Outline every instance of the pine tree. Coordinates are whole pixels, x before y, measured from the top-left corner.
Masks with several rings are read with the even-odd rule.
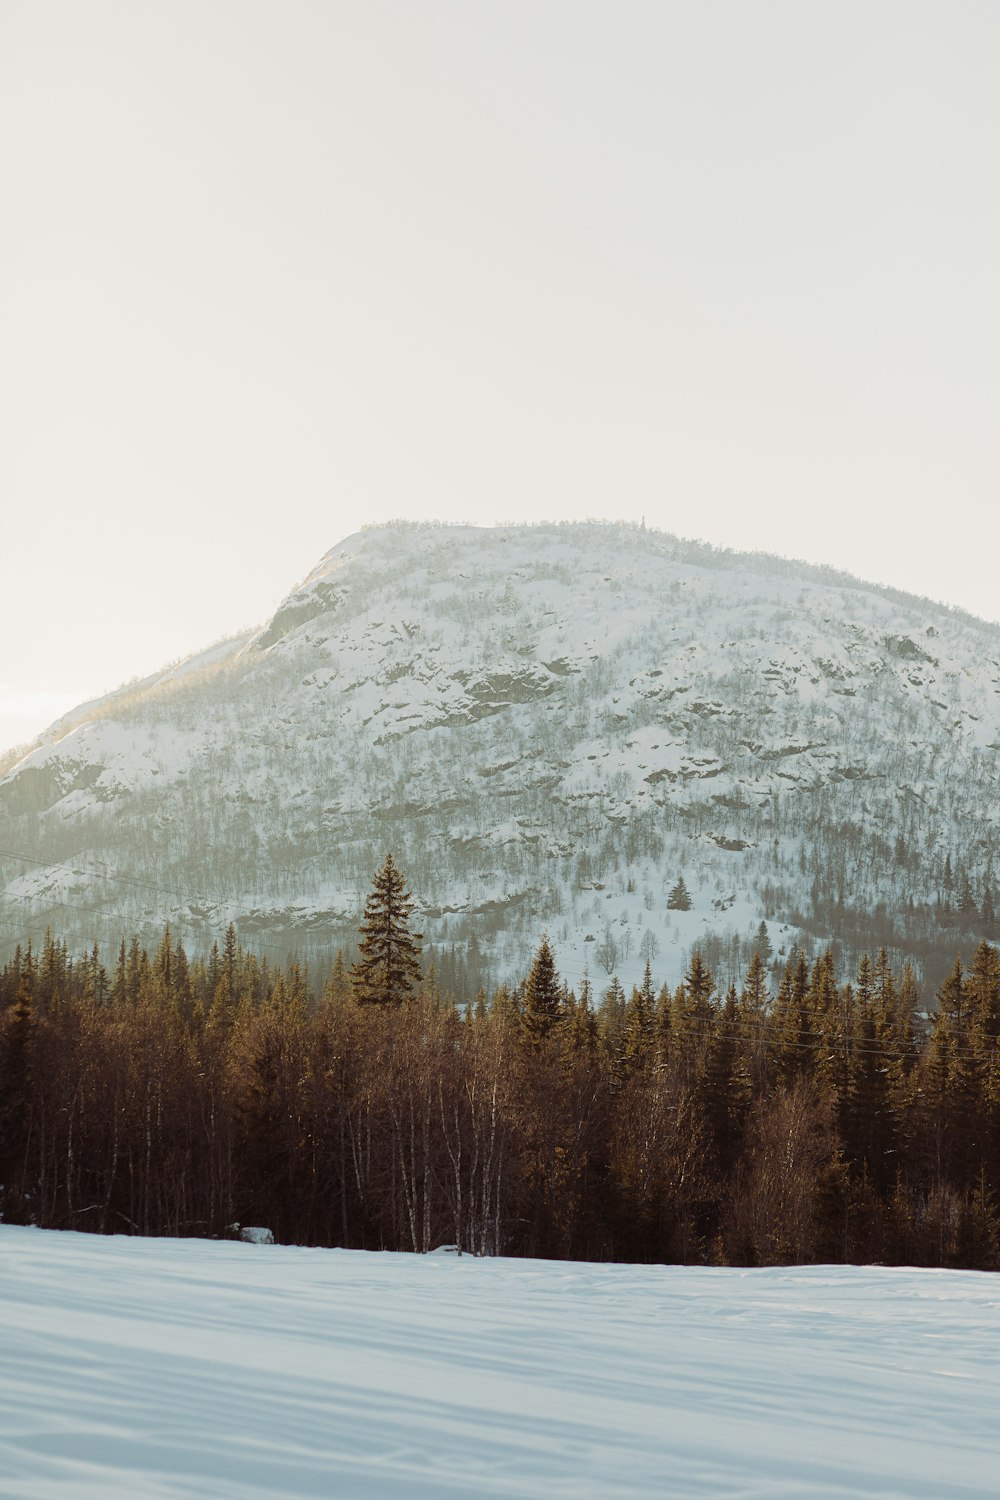
[[[350,978],[342,947],[338,947],[335,956],[330,976],[325,985],[323,994],[324,1002],[335,1009],[342,1007],[351,994]]]
[[[967,875],[963,875],[959,905],[959,912],[966,924],[970,929],[975,927],[979,918],[979,913],[972,890],[970,882]]]
[[[165,924],[161,941],[154,963],[154,968],[162,984],[164,993],[168,995],[172,993],[174,980],[174,952],[169,922]]]
[[[535,956],[525,987],[522,1025],[526,1036],[533,1045],[539,1045],[563,1017],[563,993],[556,970],[554,957],[547,936],[543,937]]]
[[[669,1036],[663,1039],[670,1062],[680,1065],[689,1084],[703,1079],[706,1060],[715,1037],[715,1024],[718,1018],[716,1006],[713,1001],[715,981],[699,950],[694,950],[683,983],[676,988],[672,1001]]]
[[[599,1033],[603,1048],[612,1062],[614,1075],[617,1082],[621,1082],[621,1068],[625,1046],[625,1023],[627,1003],[624,990],[618,977],[614,976],[601,997],[597,1012]]]
[[[570,1054],[585,1054],[592,1056],[596,1049],[598,1038],[598,1018],[592,1006],[592,988],[588,969],[585,970],[578,998],[571,993],[563,1030],[563,1043]]]
[[[768,1053],[768,1016],[770,1001],[765,963],[759,950],[754,952],[743,985],[736,1011],[736,1030],[739,1038],[742,1066],[755,1096],[764,1092],[769,1078]]]
[[[412,996],[414,984],[420,977],[421,934],[410,932],[409,920],[415,906],[401,874],[389,852],[382,866],[374,878],[372,890],[367,898],[364,917],[359,927],[359,960],[352,966],[351,973],[355,996],[360,1003],[399,1005]]]
[[[979,1128],[978,1147],[982,1163],[1000,1160],[1000,951],[983,941],[977,947],[967,979],[968,1020],[967,1039],[970,1052],[968,1062],[975,1086],[976,1122]]]
[[[126,998],[131,1005],[137,1005],[150,973],[149,957],[144,949],[140,949],[137,935],[133,933],[129,947],[126,974]]]
[[[173,956],[173,979],[174,991],[177,998],[185,1007],[190,1007],[192,995],[189,964],[186,952],[182,942],[178,939]]]
[[[845,1034],[849,1027],[850,1003],[845,1009],[838,993],[835,964],[831,948],[827,947],[814,963],[811,975],[808,1001],[809,1013],[809,1034],[801,1039],[808,1042],[813,1050],[807,1065],[819,1086],[832,1091],[834,1098],[838,1092],[838,1070],[834,1063],[833,1054],[838,1048],[844,1052]]]
[[[668,910],[689,911],[693,905],[691,897],[682,875],[680,875],[668,895],[666,904]]]
[[[51,930],[46,930],[41,960],[38,969],[38,978],[34,996],[34,1003],[40,1015],[54,1019],[58,1014],[67,989],[68,969],[68,955],[65,943],[56,941]]]
[[[739,1031],[739,1001],[735,987],[731,984],[723,1001],[718,1026],[706,1059],[706,1111],[713,1141],[716,1171],[727,1177],[733,1170],[744,1131],[751,1098],[751,1080],[742,1058]]]
[[[766,961],[759,949],[754,952],[746,975],[740,1000],[746,1017],[758,1020],[766,1016],[769,1000]]]
[[[807,960],[801,950],[795,950],[788,956],[772,1011],[771,1045],[777,1077],[784,1084],[790,1084],[808,1070],[811,1047],[811,1030],[808,1001],[809,991],[809,973]]]
[[[921,1054],[916,1080],[919,1105],[917,1121],[920,1150],[931,1188],[939,1190],[948,1186],[952,1177],[961,1178],[968,1156],[965,1148],[966,1118],[970,1104],[965,1052],[966,1029],[965,1024],[966,994],[964,970],[960,958],[955,963],[937,995],[938,1006],[929,1039]]]
[[[84,980],[82,996],[88,1003],[102,1005],[108,997],[108,974],[100,958],[99,943],[94,942],[90,952],[83,962],[82,971]]]
[[[234,924],[230,923],[227,927],[222,958],[222,981],[225,985],[227,997],[231,1003],[235,1001],[238,989],[237,978],[237,969],[239,954],[239,948],[236,931]]]
[[[113,1006],[123,1006],[127,995],[127,956],[124,936],[121,940],[111,988],[110,997]]]
[[[680,1001],[678,1019],[695,1036],[713,1017],[712,997],[715,991],[715,979],[705,963],[700,950],[696,949],[692,954],[689,967],[678,995]]]
[[[220,955],[215,944],[210,957],[210,971],[216,975],[213,988],[209,1013],[209,1023],[213,1028],[226,1032],[232,1022],[242,995],[238,981],[241,953],[234,924],[230,922],[226,931],[223,951]]]
[[[879,1189],[884,1188],[887,1169],[896,1161],[889,1096],[892,1037],[890,1013],[894,998],[894,986],[886,952],[882,949],[877,966],[873,966],[867,953],[862,955],[843,1040],[847,1079],[838,1080],[842,1111],[842,1129],[850,1154],[856,1162],[863,1163],[864,1180]]]
[[[633,1074],[653,1061],[655,1035],[655,1013],[656,997],[652,981],[650,964],[647,958],[641,989],[634,987],[625,1014],[624,1062],[626,1073]]]
[[[753,943],[753,952],[755,957],[759,956],[765,966],[769,963],[773,955],[773,950],[766,921],[762,919],[755,933]]]

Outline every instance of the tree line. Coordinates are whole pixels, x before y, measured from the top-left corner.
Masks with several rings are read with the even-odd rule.
[[[390,856],[374,881],[352,967],[340,951],[322,977],[293,962],[275,967],[241,945],[233,927],[207,957],[190,958],[168,929],[151,952],[133,938],[107,966],[97,946],[79,958],[51,934],[39,952],[27,944],[0,971],[0,1202],[5,1220],[110,1233],[223,1236],[240,1224],[266,1225],[284,1242],[427,1251],[445,1242],[478,1254],[754,1265],[819,1261],[1000,1268],[1000,951],[982,941],[967,966],[957,959],[927,1016],[912,968],[895,973],[884,950],[841,983],[831,955],[791,954],[772,995],[763,956],[755,952],[742,984],[720,992],[702,956],[695,952],[681,985],[657,987],[648,961],[643,982],[626,994],[616,978],[598,995],[586,979],[576,992],[560,979],[552,944],[543,937],[524,980],[470,997],[446,997],[409,924],[414,905]]]

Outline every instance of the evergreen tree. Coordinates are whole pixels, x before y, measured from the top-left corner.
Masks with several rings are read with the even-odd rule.
[[[984,941],[977,947],[967,979],[968,1023],[969,1040],[983,1054],[984,1060],[993,1054],[1000,1039],[1000,953]]]
[[[773,950],[766,921],[762,920],[755,933],[753,943],[753,955],[759,957],[765,966],[769,963],[773,955]]]
[[[964,875],[962,881],[959,903],[959,912],[967,927],[972,928],[978,923],[979,913],[968,876]]]
[[[623,987],[618,977],[614,976],[602,996],[598,1010],[598,1027],[603,1049],[611,1061],[614,1079],[620,1083],[625,1049],[625,1036],[627,1001]]]
[[[173,956],[173,981],[175,997],[185,1006],[190,1006],[192,995],[189,964],[186,952],[182,942],[178,939]]]
[[[863,955],[859,967],[850,1022],[845,1035],[847,1077],[840,1090],[844,1138],[855,1161],[864,1165],[865,1181],[879,1188],[885,1186],[885,1175],[894,1158],[889,1090],[893,1040],[891,1016],[894,994],[894,986],[885,950],[880,953],[877,967],[873,967],[867,952]]]
[[[83,959],[83,996],[88,1002],[100,1005],[106,1001],[108,996],[108,974],[100,958],[99,944],[95,941],[89,955]]]
[[[535,1046],[546,1039],[564,1015],[563,992],[556,970],[554,957],[547,936],[543,936],[535,957],[525,986],[522,1016],[522,1026],[527,1039]]]
[[[718,1025],[706,1058],[706,1110],[712,1141],[716,1171],[722,1179],[728,1177],[735,1165],[739,1146],[742,1140],[751,1098],[751,1081],[741,1054],[741,1040],[738,1033],[740,1010],[736,987],[731,984],[722,1003]]]
[[[344,956],[343,947],[338,947],[335,956],[330,976],[324,988],[324,1002],[336,1007],[341,1007],[351,994],[350,977]]]
[[[355,996],[360,1003],[399,1005],[412,995],[414,984],[420,977],[421,934],[410,932],[409,920],[415,905],[391,854],[387,853],[384,863],[374,878],[372,890],[367,899],[364,918],[359,927],[359,959],[352,967],[351,974]]]
[[[691,1036],[698,1036],[713,1017],[712,997],[715,991],[715,979],[697,948],[692,954],[687,973],[677,995],[676,1018],[679,1024],[687,1029]]]
[[[742,1068],[754,1097],[764,1092],[769,1078],[768,1043],[769,1007],[770,1001],[765,964],[761,952],[753,953],[736,1009],[736,1030],[739,1041]]]
[[[682,875],[680,875],[668,895],[666,904],[668,910],[675,910],[686,911],[692,908],[692,899]]]
[[[983,941],[977,947],[967,979],[968,1023],[966,1036],[969,1049],[968,1066],[973,1078],[979,1161],[984,1168],[1000,1159],[1000,951]]]
[[[813,1046],[812,1030],[808,1000],[810,987],[808,964],[802,950],[794,950],[788,957],[773,1008],[771,1041],[774,1063],[779,1081],[789,1084],[808,1070],[810,1054]]]
[[[133,933],[129,947],[126,971],[126,997],[130,1004],[137,1005],[150,973],[150,965],[148,955],[144,949],[140,949],[137,935]]]
[[[570,1054],[584,1054],[592,1056],[596,1048],[598,1036],[598,1020],[591,1004],[591,987],[589,977],[585,972],[579,997],[571,995],[567,1008],[563,1030],[563,1042]]]
[[[16,1223],[22,1218],[27,1166],[26,1158],[31,1129],[31,1106],[35,1067],[34,1046],[38,1026],[33,991],[35,987],[29,945],[28,964],[20,978],[13,1007],[10,1012],[5,1035],[0,1032],[0,1217]]]
[[[769,1001],[767,974],[763,955],[758,949],[753,955],[745,978],[740,1001],[746,1015],[759,1022],[766,1017]]]
[[[165,997],[174,996],[175,980],[175,954],[169,922],[164,927],[162,938],[152,966],[162,986],[162,992]]]
[[[68,955],[65,943],[56,941],[51,930],[46,930],[41,960],[38,967],[38,976],[33,999],[39,1015],[53,1018],[57,1016],[66,993],[68,977]]]
[[[684,981],[674,992],[669,1034],[665,1037],[667,1057],[695,1092],[699,1106],[703,1104],[706,1087],[706,1064],[715,1039],[715,1024],[718,1018],[716,1005],[713,1001],[715,981],[699,950],[694,950]]]
[[[224,947],[222,957],[222,967],[221,980],[225,987],[226,997],[231,1004],[235,1001],[237,994],[237,988],[238,940],[234,924],[230,923],[226,930]]]
[[[121,940],[110,993],[111,1004],[116,1007],[123,1005],[127,995],[127,961],[126,944],[123,936]]]
[[[652,1061],[655,1037],[655,1014],[656,998],[652,980],[650,963],[647,958],[641,987],[633,989],[625,1013],[624,1065],[627,1073],[634,1073]]]
[[[950,1179],[963,1177],[969,1161],[965,1138],[968,1125],[971,1080],[966,1052],[966,992],[964,971],[961,959],[957,960],[937,995],[938,1006],[929,1039],[920,1059],[916,1097],[919,1103],[919,1151],[931,1190],[938,1192],[950,1188]]]
[[[842,1059],[846,1051],[845,1036],[849,1023],[850,991],[847,992],[848,1006],[846,1011],[841,1002],[836,982],[836,972],[832,950],[828,947],[814,963],[810,980],[809,1001],[810,1030],[807,1038],[813,1050],[807,1066],[818,1082],[836,1096],[838,1092],[838,1070],[834,1062],[833,1051],[840,1050]]]

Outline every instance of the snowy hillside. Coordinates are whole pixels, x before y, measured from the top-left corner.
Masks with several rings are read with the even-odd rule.
[[[588,1500],[816,1497],[972,1500],[995,1496],[1000,1449],[997,1283],[989,1274],[845,1268],[740,1271],[424,1257],[188,1241],[121,1239],[0,1227],[0,1495],[23,1500],[290,1500],[294,1497],[363,1497],[367,1500],[483,1500],[487,1497]]]
[[[805,565],[725,552],[630,528],[587,524],[491,529],[405,525],[370,529],[337,545],[261,629],[63,719],[0,780],[0,932],[5,942],[46,927],[115,946],[123,928],[151,936],[167,917],[190,946],[204,948],[234,919],[245,942],[311,956],[351,939],[372,873],[390,848],[412,883],[425,933],[446,973],[497,980],[519,970],[545,927],[568,977],[637,976],[648,954],[657,979],[675,981],[695,941],[723,976],[743,964],[762,917],[775,950],[839,935],[850,949],[882,943],[923,963],[936,943],[950,956],[968,937],[991,936],[1000,798],[1000,629],[943,608]],[[667,894],[682,874],[694,900],[691,911],[667,910]]]

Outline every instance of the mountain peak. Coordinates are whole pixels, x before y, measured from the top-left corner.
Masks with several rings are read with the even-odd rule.
[[[646,957],[673,983],[695,941],[736,972],[762,919],[773,925],[777,948],[826,942],[836,930],[858,944],[884,943],[924,963],[935,936],[950,933],[961,893],[943,889],[945,854],[960,858],[972,905],[981,913],[996,861],[996,752],[1000,745],[1000,631],[957,612],[818,567],[719,549],[636,527],[588,523],[487,527],[400,523],[357,531],[329,550],[261,630],[100,702],[75,720],[73,735],[47,738],[0,781],[0,847],[44,862],[0,861],[9,923],[92,932],[73,906],[93,907],[105,941],[115,941],[123,923],[153,927],[167,918],[197,947],[235,919],[247,941],[314,953],[351,940],[371,874],[391,847],[413,886],[432,947],[458,968],[474,961],[495,977],[518,968],[546,925],[568,975],[639,974]],[[682,873],[694,899],[691,912],[667,911],[666,895]]]

